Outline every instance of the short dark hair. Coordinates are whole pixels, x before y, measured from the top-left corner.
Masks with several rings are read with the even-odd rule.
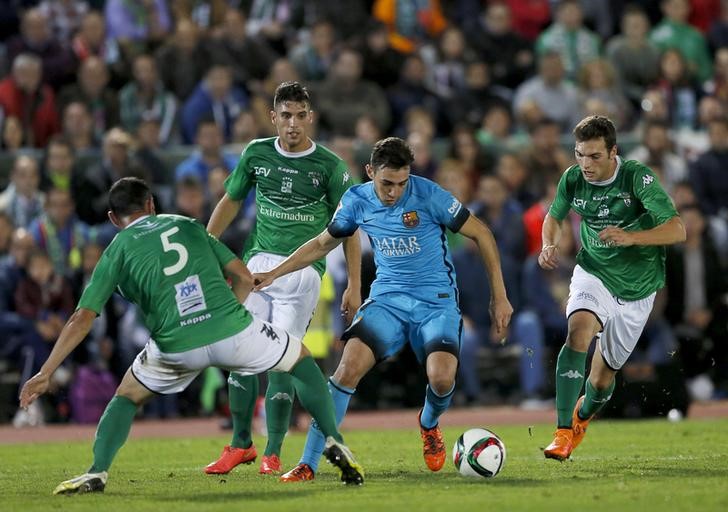
[[[124,177],[115,182],[111,188],[109,194],[109,208],[113,214],[119,217],[124,217],[137,212],[143,211],[146,203],[151,196],[151,190],[144,180],[134,177]]]
[[[275,91],[273,103],[274,111],[280,103],[291,101],[291,102],[304,103],[309,106],[311,105],[309,93],[305,86],[296,81],[286,81],[279,84]]]
[[[408,144],[403,139],[396,137],[389,137],[376,142],[371,152],[370,164],[375,171],[383,167],[398,169],[411,164],[414,160],[414,156],[412,151]]]
[[[576,126],[573,131],[575,137],[577,142],[583,142],[596,139],[603,138],[608,152],[616,145],[616,130],[612,121],[607,117],[599,115],[592,115],[581,120]]]

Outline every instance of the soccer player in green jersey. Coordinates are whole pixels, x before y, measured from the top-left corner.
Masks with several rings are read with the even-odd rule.
[[[537,261],[543,269],[554,269],[558,264],[559,241],[567,214],[571,208],[581,216],[580,235],[582,245],[572,277],[567,307],[568,327],[567,339],[558,356],[556,370],[557,429],[553,441],[543,452],[547,458],[565,460],[583,440],[588,423],[610,398],[614,389],[616,372],[623,366],[634,349],[652,309],[656,293],[665,283],[665,246],[685,241],[685,230],[672,202],[651,169],[635,160],[624,161],[617,155],[616,132],[613,123],[604,116],[589,116],[574,128],[576,165],[566,169],[559,182],[556,196],[545,219],[542,230],[542,250]],[[595,336],[597,340],[584,395],[579,397],[584,381],[587,352]]]
[[[252,272],[264,272],[273,268],[305,242],[318,235],[328,224],[343,194],[353,183],[343,160],[308,137],[313,117],[308,91],[299,82],[283,82],[276,90],[270,116],[278,136],[254,140],[245,148],[235,169],[225,183],[226,193],[217,205],[208,224],[208,231],[219,237],[237,214],[250,189],[255,186],[256,210],[256,226],[246,243],[243,258]],[[321,259],[279,281],[264,291],[252,293],[244,305],[254,315],[284,329],[299,338],[303,338],[317,303],[326,260]],[[258,393],[258,376],[231,373],[228,383],[233,432],[231,444],[224,447],[220,458],[205,468],[208,474],[226,474],[240,463],[252,463],[258,455],[250,433],[254,408]],[[268,439],[259,472],[263,474],[280,473],[280,451],[289,425],[295,390],[287,374],[269,373],[265,404]],[[342,298],[342,310],[348,323],[361,303],[360,278],[360,243],[356,234],[344,242],[348,276],[348,286]]]
[[[341,470],[342,482],[363,484],[363,474],[337,431],[332,400],[322,373],[300,340],[282,329],[252,316],[241,304],[252,289],[252,277],[242,261],[193,219],[175,215],[156,215],[150,190],[144,181],[134,178],[123,178],[114,184],[109,192],[110,219],[121,230],[103,253],[73,315],[69,318],[42,369],[22,387],[20,405],[25,408],[48,389],[51,375],[88,333],[96,316],[115,290],[140,307],[151,336],[128,370],[98,424],[93,450],[93,463],[85,474],[57,485],[54,495],[104,491],[107,473],[117,452],[125,442],[138,407],[154,394],[180,393],[204,369],[214,366],[249,375],[268,370],[290,373],[303,404],[318,422],[326,422],[329,460]],[[222,271],[232,280],[232,290],[228,286]]]

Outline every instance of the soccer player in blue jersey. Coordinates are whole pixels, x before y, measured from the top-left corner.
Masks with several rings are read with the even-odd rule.
[[[446,239],[445,228],[461,233],[476,242],[489,276],[491,288],[490,311],[496,330],[502,337],[513,313],[504,285],[497,248],[490,230],[449,193],[428,179],[409,175],[413,154],[406,142],[392,136],[376,143],[366,170],[372,182],[351,187],[343,196],[331,223],[320,235],[304,244],[276,267],[265,273],[254,274],[257,290],[266,287],[276,278],[304,267],[324,256],[360,228],[371,238],[377,271],[370,295],[357,312],[351,325],[342,336],[347,342],[339,365],[328,385],[334,399],[338,423],[342,420],[358,382],[375,364],[396,354],[409,342],[421,364],[425,365],[428,381],[424,406],[419,415],[424,458],[429,470],[438,471],[444,463],[447,454],[437,420],[449,406],[453,394],[461,341],[462,319],[459,307],[454,267]],[[315,421],[310,428],[303,456],[299,464],[281,477],[284,482],[313,480],[324,446],[324,438]]]

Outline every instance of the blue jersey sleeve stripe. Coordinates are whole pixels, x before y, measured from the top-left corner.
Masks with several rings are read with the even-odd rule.
[[[453,232],[459,232],[459,231],[470,216],[470,213],[468,209],[463,206],[455,216],[449,227]]]
[[[356,230],[356,228],[352,230],[347,230],[342,226],[331,222],[327,228],[327,230],[332,237],[337,238],[344,238],[353,235]]]

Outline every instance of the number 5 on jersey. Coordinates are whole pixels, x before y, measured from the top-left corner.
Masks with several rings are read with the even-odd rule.
[[[163,248],[165,252],[173,251],[178,254],[178,259],[176,263],[167,267],[163,268],[163,271],[166,276],[171,276],[179,272],[184,268],[188,261],[189,254],[185,246],[179,243],[170,241],[169,238],[179,231],[179,227],[174,227],[161,233],[160,236]]]

